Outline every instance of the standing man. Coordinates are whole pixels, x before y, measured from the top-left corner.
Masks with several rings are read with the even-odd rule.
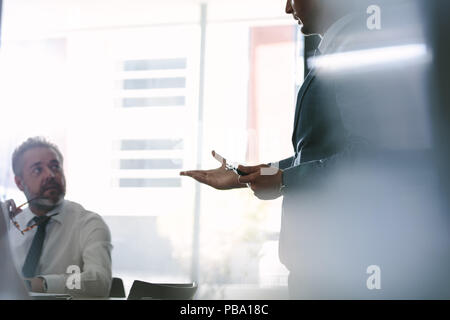
[[[305,274],[301,264],[305,262],[300,257],[302,253],[300,247],[312,244],[298,243],[298,233],[299,217],[307,212],[299,212],[299,197],[304,189],[315,190],[328,162],[333,163],[340,159],[358,139],[352,137],[343,125],[340,107],[337,102],[334,84],[330,79],[317,77],[317,70],[313,68],[306,78],[298,94],[292,140],[295,153],[292,157],[280,161],[278,165],[269,169],[267,163],[256,166],[238,166],[247,176],[240,176],[226,169],[224,159],[221,168],[210,170],[200,170],[181,172],[181,175],[189,176],[200,182],[221,190],[248,187],[262,200],[269,200],[284,196],[282,224],[280,235],[280,259],[290,271],[289,282],[290,297],[295,298],[309,297],[305,283],[300,283],[296,278],[299,272]],[[348,0],[341,1],[331,0],[287,0],[285,11],[302,25],[301,31],[306,35],[318,34],[323,37],[317,53],[325,55],[340,49],[342,42],[349,39],[342,36],[348,30],[355,19],[351,14],[354,1]]]
[[[63,157],[57,146],[41,138],[30,138],[17,148],[13,154],[12,161],[13,170],[17,187],[24,193],[29,203],[29,207],[22,212],[19,211],[11,222],[9,235],[16,264],[33,292],[58,293],[65,293],[74,295],[104,297],[108,296],[112,280],[111,269],[111,240],[109,228],[98,214],[85,210],[81,205],[64,199],[66,191],[66,182],[63,167]]]
[[[406,69],[400,53],[411,48],[401,45],[420,32],[410,32],[411,25],[403,26],[398,14],[391,14],[394,25],[380,30],[379,7],[365,0],[287,0],[286,12],[299,22],[305,35],[320,34],[322,39],[315,56],[315,64],[305,80],[298,94],[292,139],[295,155],[274,165],[242,166],[238,167],[245,175],[239,175],[226,169],[226,159],[218,169],[189,171],[179,173],[220,190],[249,187],[259,199],[268,200],[283,196],[283,204],[279,248],[280,261],[289,269],[289,297],[296,299],[427,298],[442,295],[436,290],[441,270],[437,270],[444,242],[435,235],[445,235],[435,214],[429,210],[433,195],[432,187],[422,183],[433,178],[419,177],[432,167],[427,157],[426,129],[420,126],[423,120],[422,88],[423,78],[412,61]],[[382,271],[384,281],[380,281],[380,272],[369,276],[371,270]],[[367,19],[369,10],[375,10],[373,21]],[[421,283],[410,279],[422,279]]]

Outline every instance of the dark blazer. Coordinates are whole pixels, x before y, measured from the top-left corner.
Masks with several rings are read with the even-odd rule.
[[[362,70],[358,67],[332,72],[324,68],[313,69],[304,82],[298,95],[292,141],[295,155],[278,163],[283,172],[283,204],[279,248],[280,261],[290,270],[289,286],[294,298],[371,298],[418,298],[439,296],[435,285],[442,276],[435,262],[443,248],[445,233],[437,218],[438,213],[431,211],[435,195],[433,184],[435,180],[427,154],[429,139],[424,117],[423,68],[420,63],[408,65],[396,63]],[[366,29],[366,15],[357,17],[335,38],[326,55],[391,46],[388,38],[393,33],[379,34]],[[383,273],[383,290],[368,290],[366,269],[372,265],[380,266]],[[411,276],[423,279],[421,283],[411,281]]]
[[[300,232],[312,210],[305,204],[305,200],[313,206],[314,201],[309,198],[316,198],[316,193],[321,192],[322,197],[326,197],[321,181],[327,180],[327,171],[344,160],[346,153],[352,148],[352,141],[358,141],[345,126],[342,117],[343,113],[337,97],[336,77],[331,77],[322,70],[314,67],[306,78],[298,94],[294,120],[294,127],[292,137],[292,142],[295,154],[291,157],[280,161],[279,166],[283,171],[283,183],[285,187],[283,191],[283,208],[279,252],[281,261],[286,265],[291,272],[299,270],[299,265],[304,264],[301,258],[306,258],[309,250],[301,249],[307,246],[309,232]],[[339,45],[335,42],[330,51],[326,53],[336,52]]]

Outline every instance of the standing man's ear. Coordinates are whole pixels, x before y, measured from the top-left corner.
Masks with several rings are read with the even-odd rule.
[[[15,182],[18,188],[22,191],[24,191],[24,185],[21,177],[17,176],[15,176]]]

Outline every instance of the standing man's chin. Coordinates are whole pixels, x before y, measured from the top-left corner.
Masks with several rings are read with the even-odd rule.
[[[315,26],[308,23],[301,23],[300,26],[301,29],[300,30],[303,35],[308,36],[318,34],[317,30],[316,30]]]
[[[313,34],[309,28],[307,26],[303,25],[301,27],[301,31],[303,35],[308,36]]]

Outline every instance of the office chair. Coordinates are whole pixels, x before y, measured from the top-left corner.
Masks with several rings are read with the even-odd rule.
[[[196,292],[197,288],[197,283],[176,284],[164,283],[165,284],[157,283],[151,283],[135,280],[131,288],[129,293],[128,300],[156,299],[157,300],[191,300],[194,296]]]
[[[112,278],[112,282],[110,292],[109,297],[114,298],[125,298],[126,296],[122,279],[118,278]]]

